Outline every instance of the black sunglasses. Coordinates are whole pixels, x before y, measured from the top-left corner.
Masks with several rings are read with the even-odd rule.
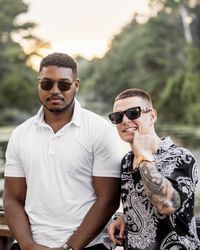
[[[112,113],[108,115],[108,116],[110,120],[113,124],[118,124],[122,122],[123,120],[124,113],[128,118],[128,119],[133,120],[139,118],[142,112],[145,113],[146,113],[152,110],[152,109],[145,107],[134,107],[129,109],[128,109],[124,111]]]
[[[57,80],[57,88],[58,86],[59,90],[63,91],[67,91],[70,90],[71,86],[72,85],[74,81],[72,82],[67,81],[63,80],[59,80],[58,82]],[[41,89],[48,91],[48,90],[52,89],[53,86],[56,81],[48,80],[49,79],[45,79],[40,81],[39,79],[39,83],[41,87]]]

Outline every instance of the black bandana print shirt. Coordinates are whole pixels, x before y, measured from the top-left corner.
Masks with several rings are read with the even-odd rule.
[[[168,215],[162,215],[152,206],[145,193],[139,170],[133,171],[132,168],[132,164],[134,155],[131,151],[125,155],[122,161],[122,171],[121,175],[122,181],[122,193],[121,195],[125,217],[126,227],[126,232],[125,249],[132,250],[177,250],[181,249],[192,250],[200,249],[200,243],[197,236],[195,219],[194,214],[194,207],[195,189],[198,179],[196,162],[192,154],[187,150],[181,147],[175,145],[169,137],[166,137],[160,144],[157,152],[154,156],[156,166],[159,172],[169,180],[180,195],[181,199],[181,207],[174,214]]]

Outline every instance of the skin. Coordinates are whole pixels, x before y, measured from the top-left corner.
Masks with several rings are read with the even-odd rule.
[[[133,169],[138,167],[140,172],[146,194],[153,206],[156,207],[159,212],[164,215],[168,215],[174,213],[180,206],[180,198],[178,193],[173,187],[170,181],[160,174],[157,169],[153,161],[150,162],[145,160],[141,161],[142,157],[146,152],[152,154],[156,152],[160,139],[155,131],[154,125],[157,119],[157,114],[154,109],[147,113],[141,113],[141,115],[138,119],[130,120],[124,115],[122,123],[116,125],[118,133],[122,140],[130,144],[134,155]],[[150,103],[140,97],[128,97],[128,98],[117,100],[114,104],[113,108],[113,112],[124,111],[132,107],[140,106],[144,106],[152,108]],[[116,239],[115,235],[116,231],[120,231],[120,237],[124,237],[124,220],[122,216],[120,218],[111,223],[108,228],[109,232],[110,239],[115,243],[120,244],[120,241]]]
[[[58,67],[54,66],[43,67],[39,75],[40,80],[47,79],[54,80],[52,81],[65,80],[73,83],[69,91],[60,91],[55,83],[50,91],[42,90],[38,80],[38,89],[39,99],[41,103],[44,107],[44,118],[46,123],[50,125],[55,132],[59,131],[66,123],[70,122],[73,114],[74,104],[74,98],[76,93],[79,89],[79,79],[75,79],[71,68]]]
[[[102,177],[97,177],[93,176],[92,179],[93,185],[97,198],[95,202],[86,215],[81,224],[68,241],[67,243],[76,250],[81,250],[93,239],[98,235],[105,226],[114,212],[116,211],[119,206],[120,194],[120,178]],[[46,123],[49,124],[55,133],[71,120],[73,114],[74,104],[74,97],[79,88],[79,80],[74,78],[73,71],[69,68],[51,66],[43,68],[39,75],[39,79],[50,79],[55,82],[62,79],[67,79],[73,83],[69,91],[61,91],[57,88],[57,84],[55,83],[52,89],[47,91],[41,89],[40,84],[38,84],[38,88],[39,98],[44,107],[44,118]],[[26,191],[27,187],[25,178],[13,177],[5,177],[4,195],[3,196],[5,213],[9,227],[22,250],[42,250],[46,249],[63,250],[63,247],[50,248],[47,246],[40,245],[35,242],[32,237],[28,218],[25,212],[24,207],[26,196]]]
[[[125,232],[125,228],[124,215],[121,216],[117,219],[112,222],[112,223],[108,225],[108,229],[109,237],[112,242],[117,245],[122,245],[123,243]]]

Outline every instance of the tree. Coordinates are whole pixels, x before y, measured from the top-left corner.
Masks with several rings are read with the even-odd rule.
[[[163,12],[159,12],[156,16],[151,17],[146,23],[142,24],[138,23],[135,16],[133,19],[112,41],[110,49],[104,57],[98,64],[98,67],[94,71],[95,78],[94,91],[96,91],[96,97],[100,99],[105,104],[105,110],[111,109],[114,96],[122,90],[126,88],[136,87],[145,89],[150,92],[157,105],[158,101],[158,98],[165,85],[169,75],[171,75],[177,70],[184,59],[184,55],[182,52],[185,45],[184,36],[180,31],[181,29],[181,22],[180,18]]]
[[[28,22],[19,24],[17,21],[18,16],[23,13],[27,13],[28,7],[22,0],[0,0],[0,62],[1,60],[0,69],[0,108],[3,114],[6,110],[13,109],[18,109],[24,111],[32,112],[38,104],[34,83],[36,78],[36,73],[32,68],[27,66],[27,62],[34,53],[38,53],[38,45],[41,47],[47,45],[38,38],[34,37],[31,33],[32,29],[35,27],[35,23],[28,23]],[[20,43],[15,41],[14,37],[18,36],[18,40],[22,41],[25,40],[35,44],[35,49],[32,49],[29,54],[25,53],[23,48]]]
[[[134,16],[132,21],[122,29],[123,30],[112,39],[109,51],[95,65],[92,60],[87,66],[92,70],[86,81],[86,86],[88,82],[93,92],[93,100],[101,100],[104,104],[104,112],[108,113],[111,109],[115,95],[125,88],[136,87],[149,91],[153,99],[155,106],[161,115],[160,122],[187,123],[200,123],[200,117],[197,115],[200,110],[200,105],[199,101],[200,95],[199,87],[200,65],[200,53],[199,49],[200,45],[200,34],[199,30],[200,16],[200,1],[172,0],[151,0],[152,14],[147,22],[142,24],[137,22],[137,16]]]
[[[198,124],[200,121],[199,115],[200,107],[199,99],[200,97],[200,58],[199,60],[200,52],[200,35],[199,31],[200,15],[200,1],[185,1],[164,1],[166,9],[167,4],[175,3],[174,11],[177,15],[179,14],[181,18],[183,28],[183,32],[186,44],[183,53],[185,58],[181,65],[181,68],[167,79],[166,86],[161,96],[160,104],[160,108],[165,112],[172,113],[168,117],[168,121],[173,121],[185,123],[190,124]]]

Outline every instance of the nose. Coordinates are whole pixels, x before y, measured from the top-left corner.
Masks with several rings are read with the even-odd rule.
[[[60,93],[60,88],[59,90],[58,85],[55,81],[51,89],[50,90],[51,93],[55,94]]]
[[[123,123],[131,122],[131,121],[126,115],[125,113],[123,116],[122,124]]]

